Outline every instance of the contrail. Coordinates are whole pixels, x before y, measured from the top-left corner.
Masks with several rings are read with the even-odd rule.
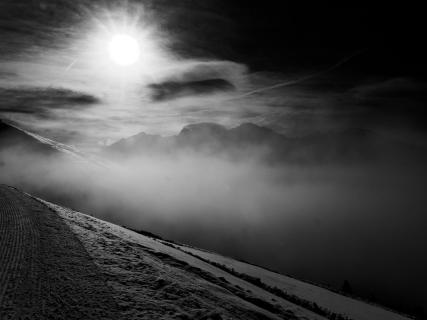
[[[69,71],[74,65],[77,61],[77,59],[76,59],[70,63],[65,70],[65,71]]]
[[[278,88],[284,87],[302,82],[321,75],[329,72],[339,67],[351,59],[360,54],[366,51],[368,49],[364,49],[356,52],[342,59],[335,64],[328,68],[324,70],[305,76],[301,78],[289,81],[279,83],[274,85],[253,90],[242,95],[230,99],[238,99],[246,97],[254,94],[263,92]]]

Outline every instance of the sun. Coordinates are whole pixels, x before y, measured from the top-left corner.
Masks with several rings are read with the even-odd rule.
[[[130,35],[126,34],[115,34],[111,39],[108,45],[108,52],[111,60],[118,65],[123,66],[129,66],[137,62],[140,56],[140,47],[138,42],[135,38]]]

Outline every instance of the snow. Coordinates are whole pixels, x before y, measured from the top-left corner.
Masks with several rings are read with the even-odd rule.
[[[170,253],[170,248],[150,238],[142,236],[112,224],[57,206],[44,202],[64,219],[81,240],[86,249],[99,267],[104,270],[110,280],[109,284],[116,293],[115,298],[118,302],[126,319],[166,319],[177,318],[182,319],[203,318],[209,315],[214,319],[282,319],[276,315],[258,307],[230,293],[228,289],[220,286],[179,267],[179,263],[162,254]]]
[[[304,300],[314,302],[323,308],[354,320],[401,320],[409,318],[372,304],[341,295],[323,288],[246,263],[203,250],[176,244],[142,235],[119,226],[43,201],[47,205],[58,213],[81,239],[91,256],[104,268],[109,265],[113,264],[116,271],[122,267],[110,261],[123,259],[125,253],[129,263],[138,264],[138,254],[132,259],[128,252],[112,252],[111,239],[119,239],[120,246],[126,244],[134,248],[142,247],[158,255],[162,259],[166,257],[176,262],[181,261],[218,279],[223,279],[234,288],[238,288],[256,298],[277,306],[283,311],[282,313],[264,309],[252,304],[246,299],[234,295],[230,297],[230,287],[217,288],[218,283],[209,283],[210,293],[214,292],[216,296],[220,296],[224,303],[237,303],[247,310],[252,310],[272,319],[282,318],[305,319],[327,319],[301,306],[290,302],[270,292],[210,263],[214,262],[223,265],[236,271],[253,277],[260,278],[263,283],[272,287],[277,287]],[[200,290],[206,288],[206,284],[197,283],[195,279],[179,275],[197,285],[190,290]],[[163,277],[172,277],[176,278],[177,270],[172,268],[167,275],[163,274]],[[179,282],[180,286],[185,287],[189,285]],[[142,276],[134,273],[133,278]],[[143,256],[145,263],[148,257]],[[159,268],[165,271],[165,266]],[[223,292],[224,288],[229,293]],[[238,317],[235,313],[232,317]],[[115,250],[122,251],[116,247]],[[126,260],[121,262],[126,264]],[[155,263],[151,261],[151,266]],[[110,273],[114,273],[110,268]],[[201,257],[204,261],[197,257]]]
[[[324,288],[287,276],[267,270],[263,268],[203,250],[184,246],[180,246],[183,250],[190,252],[207,260],[215,262],[229,267],[239,272],[258,278],[267,285],[275,286],[287,292],[309,301],[314,301],[320,306],[340,314],[345,315],[354,320],[408,320],[408,317],[393,312],[376,305],[371,304],[333,292]]]
[[[165,244],[158,240],[137,233],[121,227],[92,217],[84,214],[80,213],[46,202],[43,202],[53,209],[70,224],[74,232],[84,238],[83,243],[93,242],[95,237],[99,238],[102,233],[105,241],[112,236],[118,237],[123,241],[148,248],[156,252],[168,255],[177,260],[182,261],[188,264],[212,275],[217,278],[222,278],[237,288],[241,288],[243,291],[248,292],[256,298],[278,305],[285,310],[284,314],[289,314],[291,318],[300,319],[313,319],[320,320],[325,318],[274,295],[264,290],[212,265]],[[96,230],[96,235],[89,241],[81,225],[90,225],[90,228]],[[267,313],[270,318],[276,319],[278,317],[268,312]],[[255,307],[259,312],[266,313],[266,311]]]
[[[12,187],[0,185],[0,319],[50,319],[65,320],[96,319],[111,320],[120,319],[111,288],[106,285],[105,277],[99,270],[81,243],[61,217],[33,198]]]

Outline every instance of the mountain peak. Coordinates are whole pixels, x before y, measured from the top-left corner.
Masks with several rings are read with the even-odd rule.
[[[210,133],[213,134],[224,133],[228,130],[225,127],[219,124],[207,122],[202,122],[204,123],[199,123],[191,124],[184,126],[179,135],[187,134],[191,133],[191,134],[195,133],[200,134],[206,134]]]

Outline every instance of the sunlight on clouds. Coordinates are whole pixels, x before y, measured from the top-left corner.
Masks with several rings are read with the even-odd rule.
[[[144,24],[140,22],[142,17],[134,17],[130,16],[126,13],[119,13],[107,12],[106,17],[96,18],[91,30],[81,43],[83,46],[80,55],[76,60],[77,66],[83,67],[101,81],[115,84],[120,83],[120,84],[130,86],[136,83],[147,82],[155,73],[160,73],[163,68],[174,61],[174,57],[164,49],[165,37],[160,35],[153,25]]]
[[[42,135],[72,143],[84,149],[95,147],[143,131],[154,134],[169,135],[178,133],[185,124],[200,122],[215,122],[230,126],[246,120],[248,112],[253,113],[255,106],[254,101],[229,100],[235,94],[246,88],[248,79],[248,68],[244,64],[223,60],[182,57],[172,52],[169,45],[176,40],[158,27],[154,15],[138,6],[139,10],[120,10],[100,8],[86,10],[85,18],[70,31],[71,37],[56,47],[48,48],[40,48],[23,53],[12,61],[0,62],[0,66],[7,65],[8,78],[0,82],[0,86],[20,88],[25,87],[50,88],[61,88],[86,93],[96,98],[98,102],[82,110],[72,105],[59,109],[46,106],[46,116],[41,120],[35,121],[34,115],[15,112],[9,112],[6,117]],[[183,97],[176,97],[159,102],[153,100],[151,84],[161,84],[169,81],[178,83],[187,89],[193,82],[218,79],[230,83],[233,91],[204,92],[200,94],[188,94]],[[131,47],[137,51],[129,53],[123,46]],[[120,35],[120,43],[112,45]]]

